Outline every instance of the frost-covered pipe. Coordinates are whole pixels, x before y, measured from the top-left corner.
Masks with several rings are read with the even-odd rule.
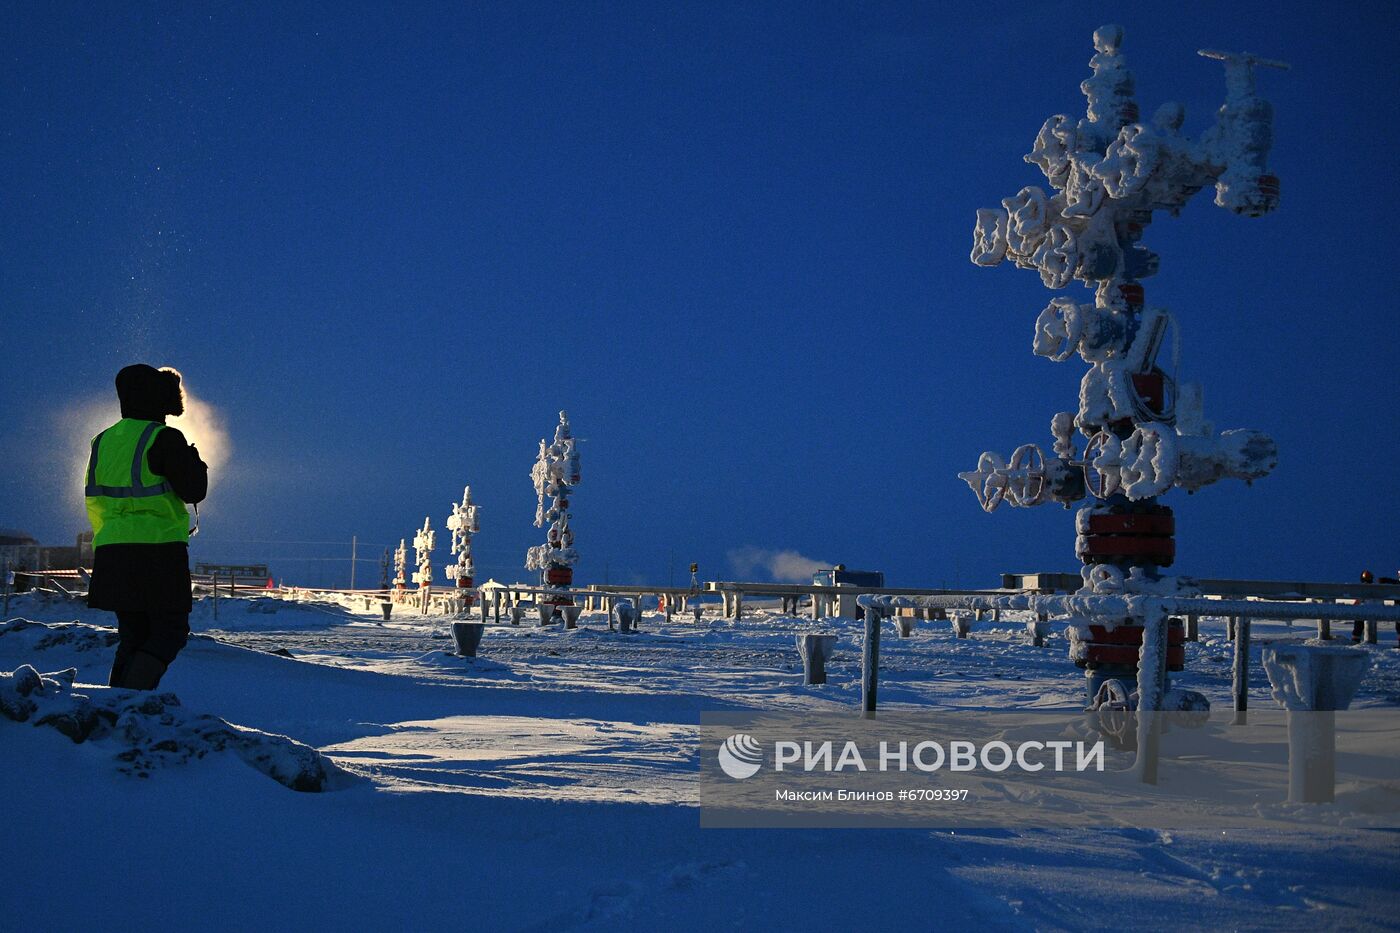
[[[613,605],[609,611],[609,624],[610,630],[616,624],[618,630],[625,633],[633,631],[634,627],[640,616],[640,612],[633,600],[626,598],[618,598],[613,601]]]
[[[1144,617],[1142,646],[1139,652],[1137,671],[1138,701],[1137,714],[1137,750],[1133,771],[1139,782],[1156,785],[1157,779],[1161,726],[1160,713],[1166,685],[1167,620],[1168,616],[1165,608],[1159,607]]]
[[[880,620],[884,613],[881,608],[867,604],[864,608],[864,636],[862,650],[862,714],[864,718],[874,718],[877,706],[879,659]]]
[[[1400,605],[1350,605],[1339,603],[1304,603],[1284,601],[1208,599],[1204,597],[1127,594],[1018,594],[942,596],[900,596],[860,595],[857,603],[863,607],[875,607],[887,612],[899,608],[1028,611],[1060,616],[1140,617],[1160,606],[1173,615],[1197,614],[1215,616],[1236,616],[1282,620],[1327,618],[1352,621],[1374,618],[1382,622],[1400,622]]]
[[[1250,620],[1246,618],[1239,618],[1234,621],[1232,675],[1233,725],[1246,725],[1248,720],[1248,684],[1250,661]]]
[[[827,683],[826,662],[831,657],[837,639],[837,635],[816,633],[798,633],[796,637],[796,646],[803,663],[803,685],[818,685]]]

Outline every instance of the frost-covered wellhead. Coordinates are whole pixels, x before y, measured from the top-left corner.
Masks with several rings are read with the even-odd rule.
[[[451,552],[455,560],[445,568],[447,578],[455,581],[458,589],[468,591],[462,594],[468,609],[474,602],[470,591],[474,583],[474,562],[471,550],[472,536],[480,530],[479,519],[479,508],[472,500],[470,486],[466,486],[461,502],[454,503],[446,525],[452,534]]]
[[[535,527],[547,528],[546,543],[529,548],[526,557],[526,569],[540,571],[543,585],[551,587],[567,587],[573,583],[573,569],[580,558],[573,546],[574,534],[571,527],[570,496],[581,480],[579,456],[566,411],[560,411],[553,442],[540,441],[537,460],[530,474],[538,497]],[[572,605],[572,599],[562,594],[544,597],[542,603],[556,605]]]
[[[996,207],[977,211],[971,260],[989,267],[1007,261],[1036,272],[1047,289],[1062,290],[1077,280],[1093,290],[1091,303],[1056,296],[1036,319],[1032,351],[1059,363],[1077,354],[1090,367],[1081,382],[1077,409],[1052,416],[1052,456],[1033,443],[1019,446],[1008,459],[993,451],[982,453],[976,470],[960,474],[988,512],[1009,501],[1014,507],[1085,502],[1077,517],[1077,554],[1084,563],[1084,591],[1160,593],[1176,587],[1159,572],[1174,562],[1174,515],[1155,498],[1176,486],[1191,491],[1226,477],[1251,481],[1269,474],[1277,460],[1276,444],[1266,435],[1247,428],[1216,433],[1203,416],[1200,386],[1178,386],[1175,377],[1179,339],[1174,318],[1167,310],[1148,305],[1141,281],[1159,272],[1159,257],[1141,244],[1155,210],[1175,215],[1201,189],[1214,185],[1216,204],[1242,216],[1257,217],[1277,207],[1280,185],[1267,166],[1272,139],[1272,106],[1255,94],[1255,69],[1288,66],[1252,55],[1203,50],[1200,55],[1225,63],[1227,91],[1213,123],[1194,141],[1181,133],[1186,111],[1180,103],[1166,102],[1144,123],[1136,98],[1136,82],[1121,51],[1123,29],[1113,24],[1094,31],[1090,75],[1079,86],[1087,102],[1084,118],[1054,114],[1041,127],[1025,160],[1040,169],[1051,190],[1028,185]],[[1075,658],[1084,666],[1128,667],[1121,651],[1099,650],[1115,626],[1142,620],[1091,620]],[[1179,667],[1180,654],[1168,650],[1168,664]],[[1170,361],[1158,361],[1166,346],[1171,346]]]
[[[394,553],[394,566],[395,570],[394,585],[397,590],[405,590],[407,580],[407,552],[406,539],[401,539],[400,543]]]
[[[413,581],[419,585],[420,589],[426,589],[431,586],[432,576],[431,562],[432,558],[432,552],[435,547],[435,531],[431,529],[429,517],[425,516],[423,527],[416,534],[413,541],[416,569],[412,577]]]

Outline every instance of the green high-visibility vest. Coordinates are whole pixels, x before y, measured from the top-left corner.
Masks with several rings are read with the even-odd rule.
[[[158,422],[124,418],[93,438],[85,482],[86,510],[93,529],[93,547],[110,544],[186,542],[189,536],[189,517],[184,503],[163,479],[152,472],[146,458],[150,444],[165,425]]]

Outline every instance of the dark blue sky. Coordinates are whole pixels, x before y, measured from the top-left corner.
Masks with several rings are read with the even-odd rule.
[[[540,540],[528,475],[538,440],[566,407],[582,439],[584,481],[573,504],[583,580],[664,579],[699,559],[704,577],[732,577],[726,553],[748,545],[885,570],[898,584],[993,583],[1002,569],[1073,569],[1071,514],[1054,507],[983,514],[957,476],[985,449],[1049,442],[1050,415],[1073,406],[1083,366],[1031,356],[1032,321],[1050,296],[1031,271],[975,268],[967,259],[975,211],[1042,179],[1021,157],[1050,113],[1080,113],[1093,27],[1119,21],[1145,115],[1167,98],[1184,101],[1193,137],[1209,123],[1224,91],[1221,66],[1194,56],[1205,45],[1289,59],[1295,70],[1261,78],[1277,115],[1273,167],[1284,183],[1281,210],[1258,221],[1231,216],[1200,195],[1179,219],[1158,215],[1144,242],[1163,257],[1147,294],[1181,319],[1184,378],[1205,382],[1208,417],[1220,428],[1255,426],[1279,438],[1280,467],[1251,489],[1232,482],[1166,500],[1178,509],[1180,572],[1217,576],[1343,579],[1398,567],[1397,271],[1397,6],[1263,3],[1209,4],[949,4],[454,4],[5,4],[0,146],[0,314],[5,325],[0,523],[65,541],[84,525],[69,496],[75,408],[108,394],[116,368],[136,360],[173,365],[224,415],[235,449],[206,509],[196,557],[333,556],[331,547],[257,542],[397,540],[430,514],[438,527],[466,481],[483,507],[481,575],[520,577],[525,547]],[[280,564],[287,578],[334,583],[348,566],[328,561]]]

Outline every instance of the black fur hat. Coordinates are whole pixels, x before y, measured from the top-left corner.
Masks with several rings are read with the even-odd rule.
[[[115,384],[123,417],[145,420],[160,421],[167,416],[178,416],[184,413],[184,396],[180,372],[168,367],[157,369],[145,364],[134,364],[123,368],[116,376]]]

